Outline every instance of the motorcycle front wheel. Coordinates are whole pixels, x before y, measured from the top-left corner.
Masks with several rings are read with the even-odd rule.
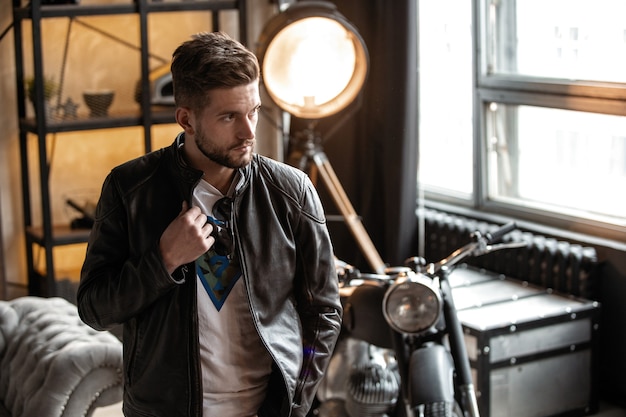
[[[422,417],[463,417],[463,413],[459,405],[455,401],[454,403],[448,402],[435,402],[433,403],[429,403],[422,406],[415,415]]]

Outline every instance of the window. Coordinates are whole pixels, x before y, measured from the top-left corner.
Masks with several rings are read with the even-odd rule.
[[[418,48],[420,80],[419,90],[420,182],[443,195],[447,193],[465,199],[471,199],[473,187],[472,173],[473,169],[473,93],[471,2],[464,0],[428,0],[419,2],[419,37]]]
[[[545,224],[622,240],[626,227],[626,22],[626,3],[622,0],[475,0],[471,2],[460,0],[419,0],[419,13],[420,123],[420,189],[429,201],[441,201],[493,213],[504,214]]]

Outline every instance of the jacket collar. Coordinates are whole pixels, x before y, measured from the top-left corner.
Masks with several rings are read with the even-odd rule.
[[[184,132],[180,132],[176,137],[174,142],[170,148],[177,168],[177,172],[186,180],[195,182],[199,181],[203,174],[201,170],[198,170],[192,167],[188,164],[184,155],[183,148],[185,140]],[[247,184],[248,184],[252,170],[252,165],[258,164],[257,157],[259,157],[255,154],[250,164],[246,165],[245,167],[239,168],[236,176],[237,180],[234,190],[234,196],[240,194]]]

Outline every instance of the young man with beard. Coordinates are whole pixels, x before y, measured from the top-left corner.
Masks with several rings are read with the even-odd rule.
[[[200,33],[174,51],[171,67],[176,105],[175,117],[182,130],[172,145],[113,168],[104,183],[83,267],[77,298],[81,318],[95,329],[106,330],[123,323],[124,367],[124,415],[130,417],[185,417],[306,416],[339,334],[342,313],[332,249],[319,196],[305,173],[254,153],[255,133],[260,107],[259,85],[260,73],[257,58],[240,43],[221,33]]]

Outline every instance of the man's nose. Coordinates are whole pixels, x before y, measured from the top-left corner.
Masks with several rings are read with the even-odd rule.
[[[254,139],[255,137],[256,124],[256,120],[254,120],[244,119],[240,125],[239,132],[239,137],[243,139]]]

